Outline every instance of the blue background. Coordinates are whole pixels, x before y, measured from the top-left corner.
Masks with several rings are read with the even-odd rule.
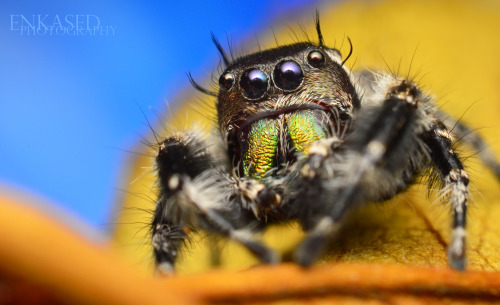
[[[65,1],[1,1],[0,9],[0,184],[34,194],[54,202],[97,228],[102,228],[108,221],[118,193],[119,184],[128,158],[126,150],[132,150],[139,141],[150,134],[142,110],[151,121],[165,110],[165,100],[173,103],[176,95],[190,86],[185,72],[191,72],[196,79],[204,79],[219,60],[210,38],[210,30],[225,44],[226,33],[235,44],[250,39],[262,29],[291,12],[302,9],[315,1],[286,0],[258,1],[174,1],[140,2],[87,1],[80,3]],[[77,15],[91,15],[90,22],[98,19],[105,32],[94,35],[64,35],[42,31],[36,34],[21,30],[24,19],[31,21],[41,15],[47,27],[52,25],[57,14],[65,28],[69,27],[64,18],[74,23]],[[82,26],[87,26],[84,16]]]

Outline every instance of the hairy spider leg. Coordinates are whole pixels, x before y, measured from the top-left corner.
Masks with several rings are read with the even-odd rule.
[[[254,239],[250,230],[245,228],[258,228],[258,222],[250,211],[243,208],[233,186],[234,182],[221,168],[217,168],[217,164],[211,156],[205,143],[197,136],[185,134],[170,137],[164,140],[160,145],[156,161],[156,165],[158,173],[160,194],[158,200],[152,225],[152,243],[158,271],[162,273],[169,273],[173,272],[179,249],[188,237],[188,232],[193,231],[197,228],[213,232],[236,241],[243,245],[264,263],[274,263],[278,261],[277,255],[270,249]]]
[[[464,270],[466,265],[465,257],[466,221],[466,215],[469,192],[468,190],[469,178],[465,171],[461,161],[452,148],[453,140],[450,134],[447,130],[444,124],[438,121],[433,124],[431,131],[427,132],[423,139],[430,149],[431,158],[435,166],[439,170],[440,177],[444,184],[443,194],[448,196],[451,203],[453,214],[452,234],[450,243],[448,246],[448,260],[451,266],[457,270]]]
[[[339,182],[337,187],[330,190],[326,189],[323,191],[329,195],[323,198],[330,200],[324,205],[324,210],[319,212],[314,225],[309,229],[308,233],[295,251],[295,260],[303,266],[310,266],[321,252],[331,235],[336,233],[340,227],[339,222],[349,211],[365,202],[386,200],[406,188],[415,170],[422,165],[424,154],[417,138],[418,124],[423,124],[419,120],[419,106],[421,93],[413,84],[407,81],[401,81],[400,85],[391,88],[384,101],[376,108],[361,108],[358,118],[354,120],[353,134],[346,139],[344,154],[346,158],[339,158],[340,162],[348,162],[346,168],[354,171],[341,176],[336,172],[331,179],[347,179],[347,181]],[[374,171],[383,172],[395,179],[381,179],[370,179],[370,183],[378,183],[373,188],[385,192],[372,195],[368,189],[364,178]],[[410,168],[406,167],[409,159],[412,159]],[[372,121],[368,123],[364,119],[372,117]],[[390,180],[399,182],[388,185]],[[359,157],[348,158],[354,154]]]
[[[477,154],[481,160],[495,175],[498,180],[500,180],[500,164],[496,158],[494,153],[488,145],[475,130],[473,130],[459,120],[458,121],[450,117],[446,114],[440,111],[439,110],[436,114],[439,119],[446,125],[447,129],[452,131],[455,137],[457,142],[463,143],[470,146]]]

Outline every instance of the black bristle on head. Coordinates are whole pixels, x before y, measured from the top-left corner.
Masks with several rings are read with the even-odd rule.
[[[350,45],[350,49],[349,53],[345,59],[343,60],[342,65],[343,66],[345,62],[349,59],[352,54],[353,50],[353,46],[351,41],[349,37],[347,37],[347,39]]]
[[[228,57],[226,53],[219,42],[215,36],[213,32],[211,32],[211,34],[212,40],[220,54],[225,65],[227,67],[231,65],[231,62]]]
[[[187,75],[189,79],[190,82],[195,89],[207,95],[213,96],[216,97],[217,95],[217,93],[204,88],[195,81],[192,76],[191,73],[187,73]]]
[[[321,31],[320,23],[319,12],[320,11],[316,10],[315,17],[316,30],[317,32],[318,38],[318,42],[319,46],[324,46],[324,42],[323,37]]]

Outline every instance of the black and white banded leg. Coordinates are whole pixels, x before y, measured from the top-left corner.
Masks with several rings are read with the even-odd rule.
[[[471,129],[460,121],[455,120],[439,110],[436,114],[439,120],[445,124],[448,130],[452,130],[457,142],[462,143],[468,145],[475,151],[477,155],[487,167],[489,167],[495,175],[498,180],[500,180],[500,164],[497,159],[494,152],[492,150],[476,131]]]
[[[459,158],[455,153],[452,147],[453,139],[442,122],[437,122],[433,124],[431,131],[426,134],[424,141],[430,149],[431,158],[435,166],[439,172],[439,175],[444,185],[443,191],[446,198],[450,201],[453,214],[452,234],[450,243],[448,247],[448,259],[451,266],[457,270],[464,270],[466,265],[465,255],[466,237],[466,216],[469,193],[468,189],[469,179]]]
[[[157,185],[159,192],[151,227],[152,245],[157,271],[165,274],[173,272],[175,263],[180,249],[188,238],[188,234],[193,228],[190,222],[184,221],[182,205],[185,197],[181,194],[186,181],[195,177],[214,166],[213,161],[204,145],[195,134],[178,133],[158,143],[158,150],[155,162],[156,171],[159,179]]]
[[[407,81],[403,81],[389,89],[385,99],[378,108],[366,109],[361,109],[354,122],[354,133],[347,138],[344,145],[345,149],[338,158],[338,164],[334,164],[333,189],[328,191],[329,202],[321,204],[326,208],[318,216],[315,223],[295,252],[295,260],[302,265],[307,266],[314,261],[332,235],[336,233],[340,227],[339,222],[349,211],[363,203],[381,201],[392,197],[397,193],[405,189],[415,170],[423,164],[424,152],[417,137],[425,128],[421,116],[425,116],[419,108],[421,93],[413,84]]]

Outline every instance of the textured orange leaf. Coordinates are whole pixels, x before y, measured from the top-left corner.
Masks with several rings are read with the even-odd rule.
[[[329,304],[336,301],[345,304],[395,304],[492,303],[500,301],[500,273],[480,271],[457,272],[446,268],[426,268],[381,264],[334,264],[304,269],[292,264],[282,264],[278,266],[263,266],[239,272],[229,271],[208,272],[197,275],[188,275],[163,278],[145,274],[130,266],[116,249],[100,244],[89,242],[70,227],[21,201],[10,198],[0,197],[0,239],[2,243],[0,254],[0,304],[187,304]]]

